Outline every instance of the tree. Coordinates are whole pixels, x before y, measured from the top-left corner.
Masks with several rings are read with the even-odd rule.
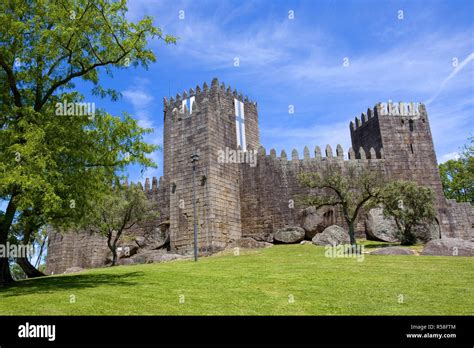
[[[130,186],[117,186],[111,190],[110,194],[106,195],[97,203],[96,208],[91,215],[85,218],[84,222],[89,225],[98,230],[98,232],[107,238],[107,244],[112,253],[112,266],[116,265],[117,259],[117,245],[124,233],[140,223],[157,217],[153,210],[152,203],[148,200],[141,187],[137,185]]]
[[[330,165],[320,173],[303,173],[299,175],[298,180],[304,186],[313,189],[318,189],[321,191],[302,198],[303,204],[307,206],[313,206],[318,209],[324,206],[339,206],[342,208],[343,216],[349,228],[350,243],[356,246],[355,231],[355,223],[362,208],[367,208],[373,205],[380,193],[382,183],[379,176],[365,169],[358,168],[354,164],[345,169],[337,165]]]
[[[401,234],[401,245],[412,245],[417,241],[414,232],[415,227],[426,223],[428,224],[433,222],[435,218],[434,202],[435,198],[434,192],[431,188],[420,186],[414,182],[399,180],[387,184],[382,190],[379,201],[383,206],[383,213],[385,217],[393,217]]]
[[[459,202],[470,202],[474,205],[474,137],[469,138],[471,145],[464,145],[459,159],[453,159],[439,165],[440,174],[443,186],[445,196],[450,199],[454,199]]]
[[[93,207],[93,202],[106,192],[128,164],[137,163],[143,166],[155,165],[147,156],[156,148],[144,142],[142,137],[151,130],[142,128],[129,116],[115,117],[100,109],[95,115],[57,116],[55,104],[67,101],[81,102],[84,98],[74,90],[74,81],[79,78],[92,84],[95,95],[117,99],[119,94],[111,89],[104,89],[99,83],[99,72],[112,76],[112,68],[126,68],[130,66],[146,66],[157,59],[147,46],[149,38],[158,38],[167,43],[175,43],[175,38],[165,35],[153,25],[152,18],[146,17],[137,23],[128,22],[125,17],[126,1],[92,0],[80,0],[73,2],[40,0],[21,2],[8,0],[0,2],[0,119],[0,197],[6,207],[0,226],[0,245],[7,242],[12,225],[23,211],[32,210],[40,211],[46,222],[53,221],[58,224],[67,224],[78,219]],[[0,258],[0,286],[13,282],[7,258]]]
[[[10,241],[13,244],[24,246],[32,246],[38,239],[38,242],[42,233],[40,227],[44,224],[40,216],[25,209],[15,224],[11,226]],[[30,263],[30,261],[27,255],[15,258],[15,262],[22,270],[27,278],[34,278],[44,276],[46,275],[40,271]]]

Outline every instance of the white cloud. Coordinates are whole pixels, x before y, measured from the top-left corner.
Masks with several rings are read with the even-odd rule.
[[[133,117],[137,119],[140,127],[147,128],[154,128],[153,132],[144,136],[144,141],[150,144],[157,145],[161,147],[163,142],[163,126],[157,127],[156,124],[156,115],[153,115],[153,107],[154,97],[149,93],[148,89],[149,81],[146,79],[135,78],[132,86],[122,92],[122,94],[126,100],[132,104],[133,108]],[[143,184],[145,178],[157,177],[161,174],[162,162],[162,153],[160,150],[156,150],[147,156],[151,159],[158,165],[158,168],[146,168],[143,172],[137,171],[131,171],[135,174],[130,179],[131,182],[136,182],[141,181]]]
[[[427,101],[426,102],[427,105],[431,104],[439,95],[443,90],[449,81],[455,76],[463,69],[472,61],[474,60],[474,53],[472,53],[466,58],[458,65],[455,68],[447,78],[443,80],[437,92]],[[452,59],[456,59],[458,58],[454,58]]]
[[[470,49],[471,37],[467,34],[460,34],[455,37],[446,37],[439,33],[434,33],[427,37],[418,37],[406,43],[395,45],[388,49],[379,51],[368,51],[359,54],[349,55],[328,51],[325,46],[320,47],[310,57],[296,60],[285,68],[280,76],[291,77],[301,85],[310,83],[317,85],[321,88],[327,88],[332,91],[343,90],[347,92],[362,92],[373,93],[382,91],[388,95],[405,94],[410,94],[419,101],[421,96],[433,94],[451,68],[452,52],[464,52]],[[468,86],[471,82],[468,73],[456,88]],[[349,66],[343,67],[343,60],[347,55]],[[468,63],[464,62],[456,69],[456,74]]]
[[[459,153],[455,152],[451,152],[453,153],[448,153],[441,156],[441,157],[438,161],[438,163],[443,163],[449,160],[454,159],[456,160],[460,158]]]
[[[149,111],[149,107],[154,99],[152,95],[148,93],[146,89],[147,81],[142,80],[130,87],[126,90],[122,91],[122,95],[124,96],[127,101],[131,103],[134,109],[134,116],[138,121],[140,126],[144,128],[152,128],[154,123]]]

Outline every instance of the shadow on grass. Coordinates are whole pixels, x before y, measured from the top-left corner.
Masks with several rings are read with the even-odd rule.
[[[0,288],[0,296],[9,297],[52,292],[56,290],[66,290],[91,288],[102,285],[123,286],[129,286],[139,284],[135,280],[143,275],[143,272],[131,272],[123,274],[82,274],[58,276],[54,277],[50,276],[21,281],[16,282],[4,288]]]
[[[396,246],[400,246],[400,243],[396,243],[380,242],[382,243],[372,244],[364,245],[364,248],[371,249],[387,247]]]

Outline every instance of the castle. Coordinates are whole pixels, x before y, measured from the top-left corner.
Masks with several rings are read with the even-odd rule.
[[[293,201],[297,195],[307,193],[307,189],[298,184],[297,175],[302,172],[317,172],[335,162],[342,167],[355,166],[377,172],[388,180],[397,179],[411,180],[432,188],[436,195],[437,222],[440,236],[468,239],[473,238],[474,211],[470,203],[457,203],[444,197],[426,109],[422,103],[380,103],[349,124],[352,143],[346,160],[342,147],[338,145],[334,152],[328,144],[324,157],[320,148],[316,146],[312,155],[306,146],[302,157],[293,149],[290,159],[283,150],[279,157],[273,149],[268,153],[260,144],[257,104],[214,79],[210,87],[206,84],[164,101],[164,169],[162,178],[145,179],[144,190],[149,198],[158,202],[160,217],[152,226],[143,226],[136,234],[166,226],[169,234],[169,249],[180,254],[191,253],[193,246],[193,175],[191,155],[199,154],[196,170],[196,190],[199,252],[203,253],[221,250],[240,238],[250,237],[258,241],[272,241],[272,233],[281,227],[301,225],[301,210],[294,207]],[[102,237],[82,232],[65,234],[51,233],[47,261],[47,272],[52,273],[62,272],[69,267],[97,267],[106,263],[107,246]],[[325,223],[346,226],[339,209],[331,209],[324,212]],[[363,215],[357,223],[358,235],[364,235],[365,223]]]

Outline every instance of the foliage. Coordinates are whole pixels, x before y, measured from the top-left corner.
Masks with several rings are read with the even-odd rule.
[[[454,199],[459,202],[469,202],[474,205],[474,137],[469,137],[470,145],[464,145],[459,159],[453,159],[439,165],[439,168],[445,196],[450,199]]]
[[[349,227],[349,233],[352,245],[356,244],[354,225],[357,218],[362,208],[370,208],[374,203],[379,195],[382,184],[380,177],[370,171],[353,166],[349,166],[346,170],[337,165],[331,165],[320,173],[303,173],[299,175],[298,179],[301,185],[310,188],[319,189],[320,191],[305,197],[301,199],[303,205],[308,206],[313,206],[317,209],[326,206],[341,206],[344,218]]]
[[[0,226],[0,243],[5,243],[12,224],[17,216],[25,211],[33,211],[45,223],[54,223],[65,227],[93,209],[94,202],[106,193],[111,184],[120,180],[119,176],[128,164],[136,163],[145,166],[154,166],[153,162],[146,156],[157,148],[144,142],[144,135],[152,130],[140,128],[131,116],[115,117],[100,109],[93,115],[57,116],[56,103],[83,101],[83,97],[74,90],[74,82],[79,78],[93,84],[93,94],[117,99],[118,93],[111,89],[104,89],[99,82],[101,71],[112,77],[112,68],[123,69],[129,66],[141,66],[145,68],[157,58],[147,46],[149,39],[157,38],[166,43],[175,43],[175,38],[163,34],[161,30],[153,25],[152,18],[146,17],[135,24],[126,20],[126,1],[90,0],[79,0],[72,2],[42,0],[21,2],[8,0],[0,2],[0,139],[0,199],[6,203],[6,210]],[[0,286],[11,281],[6,260],[0,257]]]
[[[399,180],[389,183],[383,188],[380,200],[383,206],[383,212],[385,217],[393,217],[401,234],[401,245],[410,245],[416,243],[416,237],[414,233],[414,228],[419,225],[432,223],[435,218],[435,213],[434,204],[435,196],[434,191],[430,188],[417,185],[416,182]]]
[[[136,184],[131,186],[117,186],[111,190],[109,194],[103,196],[100,200],[96,202],[96,206],[89,216],[85,218],[85,223],[98,230],[100,234],[107,237],[107,244],[113,255],[112,266],[116,265],[117,257],[117,245],[124,233],[141,222],[152,219],[157,216],[153,212],[152,202],[148,200],[141,187]]]

